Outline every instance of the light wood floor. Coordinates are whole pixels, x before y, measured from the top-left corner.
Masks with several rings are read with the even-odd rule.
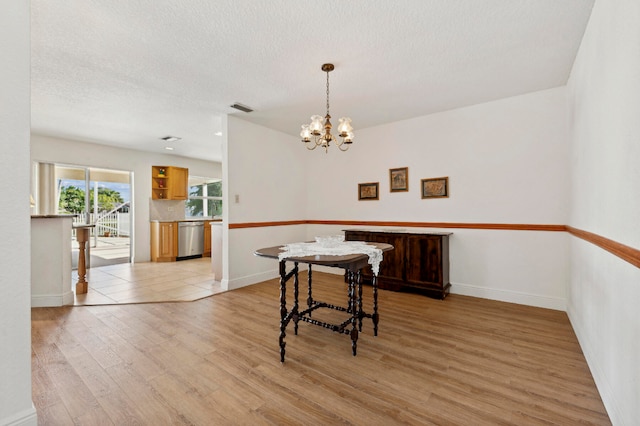
[[[167,262],[123,263],[87,269],[88,292],[84,294],[75,294],[74,305],[101,305],[181,301],[191,301],[222,292],[221,283],[215,280],[210,257],[206,257],[175,262]],[[75,269],[72,273],[72,289],[79,278]]]
[[[32,309],[33,345],[33,396],[40,424],[54,425],[135,424],[161,425],[176,424],[195,425],[332,424],[381,425],[405,424],[508,425],[547,424],[561,425],[610,423],[566,314],[561,312],[454,295],[442,302],[413,294],[380,291],[380,334],[373,338],[371,323],[366,322],[358,343],[358,356],[352,356],[349,337],[303,322],[296,337],[289,326],[285,363],[279,361],[278,335],[279,331],[278,285],[275,280],[187,303],[162,303],[131,305],[42,308]],[[341,277],[315,273],[314,295],[317,299],[343,305],[347,294]],[[333,311],[319,316],[327,320],[343,313]]]

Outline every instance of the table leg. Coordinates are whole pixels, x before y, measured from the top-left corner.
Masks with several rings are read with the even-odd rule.
[[[313,303],[312,292],[312,266],[310,263],[308,266],[308,290],[307,305],[310,309]],[[312,316],[312,312],[309,312],[308,316],[310,317]]]
[[[279,266],[280,274],[280,313],[281,317],[279,342],[281,362],[284,362],[285,354],[285,350],[286,342],[284,341],[286,334],[286,321],[285,321],[287,313],[286,304],[286,273],[285,260],[281,261]]]
[[[358,328],[361,333],[362,330],[363,317],[362,310],[363,312],[362,303],[362,281],[361,270],[358,270],[356,276],[356,282],[358,293],[357,304],[358,324]]]
[[[351,323],[352,327],[350,335],[352,342],[352,352],[353,356],[356,356],[357,350],[358,331],[357,324],[357,318],[359,315],[359,310],[357,309],[357,305],[355,287],[355,275],[353,271],[349,271],[349,290],[350,298],[349,305],[351,308]]]
[[[298,264],[296,261],[294,264],[294,302],[292,310],[292,318],[294,322],[294,334],[296,335],[298,334],[299,310],[298,302],[299,294],[299,287],[298,268]]]
[[[377,336],[378,332],[378,324],[379,320],[378,311],[378,292],[377,277],[374,273],[372,280],[373,294],[373,310],[372,319],[374,327],[374,336]]]
[[[354,277],[353,276],[353,272],[347,269],[348,296],[347,307],[347,313],[353,313],[353,303],[352,305],[353,299],[353,281]]]

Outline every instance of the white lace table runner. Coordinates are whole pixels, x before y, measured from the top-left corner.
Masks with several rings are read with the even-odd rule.
[[[376,247],[360,241],[348,241],[338,243],[334,246],[328,247],[315,242],[307,243],[294,243],[288,244],[282,247],[282,251],[279,255],[280,261],[289,257],[301,257],[317,255],[321,255],[338,256],[354,254],[366,254],[369,258],[368,263],[372,266],[373,274],[378,275],[380,262],[383,260],[382,250]]]

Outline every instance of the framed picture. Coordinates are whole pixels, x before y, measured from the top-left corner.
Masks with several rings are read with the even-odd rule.
[[[421,185],[422,199],[431,198],[445,198],[449,196],[448,183],[448,177],[440,177],[438,178],[421,179]]]
[[[401,192],[408,191],[408,167],[401,168],[389,169],[390,179],[390,192]]]
[[[373,183],[362,183],[358,184],[358,200],[379,200],[379,182]]]

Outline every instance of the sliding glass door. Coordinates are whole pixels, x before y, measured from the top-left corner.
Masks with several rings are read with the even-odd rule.
[[[58,210],[59,214],[77,214],[76,222],[95,225],[91,232],[90,255],[88,260],[91,267],[103,266],[118,263],[126,263],[131,261],[132,210],[131,199],[131,173],[126,171],[62,165],[55,165],[55,187]],[[77,248],[75,241],[73,246]]]

